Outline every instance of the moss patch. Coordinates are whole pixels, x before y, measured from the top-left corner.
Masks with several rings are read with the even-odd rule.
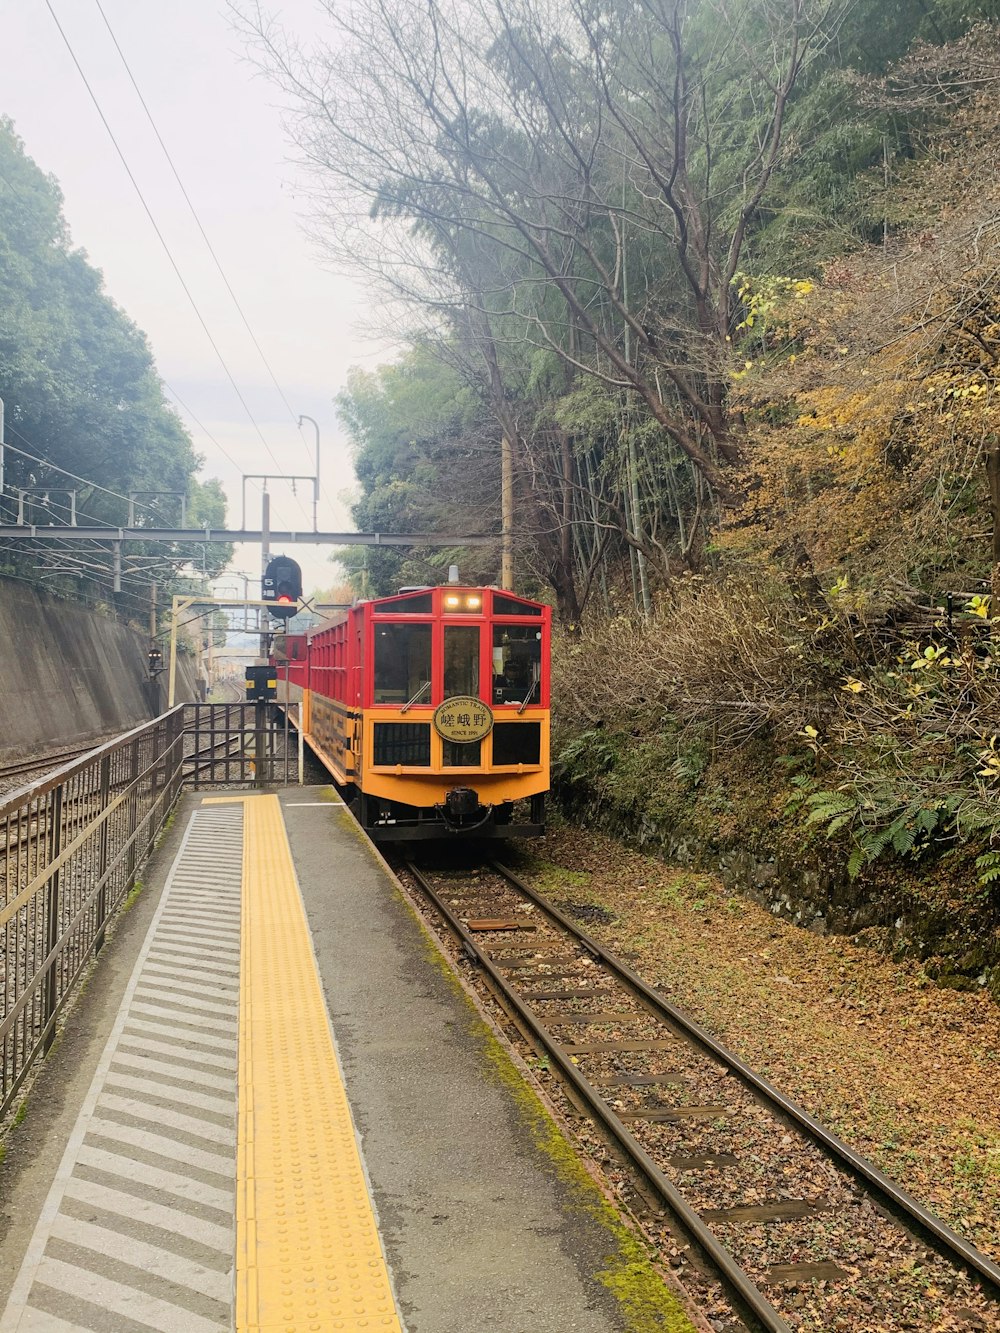
[[[655,1267],[645,1246],[635,1237],[601,1193],[574,1150],[487,1025],[479,1019],[473,1031],[483,1043],[494,1075],[511,1097],[530,1132],[536,1147],[548,1160],[557,1179],[569,1188],[575,1204],[607,1232],[613,1249],[605,1258],[606,1267],[593,1276],[615,1297],[625,1317],[628,1333],[694,1333],[694,1325]]]
[[[144,889],[144,884],[142,880],[138,878],[123,900],[118,914],[122,916],[132,908]]]

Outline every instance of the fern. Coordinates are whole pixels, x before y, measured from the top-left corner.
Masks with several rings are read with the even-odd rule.
[[[976,863],[979,886],[985,889],[1000,881],[1000,850],[989,850],[976,857]]]
[[[894,828],[894,824],[887,824],[872,831],[866,831],[861,837],[861,848],[867,861],[874,861],[879,857],[892,840]]]
[[[889,826],[888,833],[893,850],[900,856],[904,856],[912,852],[917,839],[919,829],[912,819],[908,809],[901,817],[897,819]]]
[[[842,815],[846,815],[850,818],[856,813],[858,806],[857,799],[842,792],[821,791],[808,797],[805,803],[812,808],[806,820],[807,825],[833,820]]]
[[[784,811],[790,814],[801,808],[806,801],[814,794],[816,785],[815,779],[810,774],[800,773],[790,778],[790,784],[794,789],[784,802]]]
[[[614,737],[596,728],[583,732],[564,746],[553,764],[553,773],[557,778],[578,777],[591,777],[610,772],[616,765],[619,757],[617,744]]]
[[[995,802],[972,799],[963,802],[956,813],[956,823],[961,834],[966,837],[977,834],[988,833],[990,841],[994,834],[1000,833],[1000,809]]]
[[[832,818],[827,828],[826,838],[832,838],[838,831],[852,820],[855,810],[849,810]]]

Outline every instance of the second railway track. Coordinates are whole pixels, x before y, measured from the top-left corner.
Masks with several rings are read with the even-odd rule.
[[[471,874],[430,872],[408,862],[404,868],[427,907],[449,931],[456,947],[565,1090],[593,1154],[620,1176],[620,1162],[628,1162],[633,1183],[619,1192],[672,1262],[686,1270],[685,1282],[706,1297],[715,1330],[762,1329],[774,1333],[893,1333],[897,1330],[966,1330],[971,1333],[1000,1329],[1000,1269],[643,982],[630,968],[509,870],[495,864]]]

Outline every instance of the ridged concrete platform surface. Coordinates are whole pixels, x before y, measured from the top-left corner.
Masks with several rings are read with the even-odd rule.
[[[214,1333],[231,1328],[243,823],[242,807],[202,807],[194,814],[112,1034],[33,1237],[0,1327],[4,1333],[57,1333],[82,1329],[102,1333],[155,1329],[170,1333]]]

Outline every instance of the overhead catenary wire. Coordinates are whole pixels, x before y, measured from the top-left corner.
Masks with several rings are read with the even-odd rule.
[[[187,404],[171,383],[163,380],[164,386],[180,407],[216,447],[235,469],[239,473],[243,472],[240,465],[236,462],[224,447]],[[257,490],[261,492],[262,488],[257,481],[251,479],[250,484]],[[273,516],[276,523],[282,521],[278,511],[274,509]],[[284,524],[290,529],[295,525],[289,524]],[[300,502],[300,507],[305,511]]]
[[[161,230],[100,103],[50,0],[43,0],[83,83],[166,256],[222,368],[257,435],[280,474],[280,464],[259,426],[203,316],[201,311]]]
[[[43,466],[51,468],[62,475],[83,485],[118,499],[155,511],[156,507],[141,501],[132,501],[130,497],[72,472],[51,460],[11,444],[8,439],[5,443],[5,448]],[[25,444],[31,444],[31,441],[7,421],[5,425],[5,431],[13,434]]]
[[[57,463],[40,455],[18,447],[6,440],[5,449],[29,459],[85,486],[149,511],[154,514],[158,513],[158,507],[148,502],[137,500],[69,471]],[[78,517],[88,518],[98,525],[103,524],[106,520],[78,508],[76,512]],[[26,444],[32,443],[21,432],[7,423],[6,429]],[[70,506],[51,499],[46,507],[70,512]],[[186,558],[177,557],[173,563],[186,563]],[[44,483],[39,489],[45,489]]]
[[[233,288],[162,136],[155,119],[100,0],[94,1],[148,121],[201,236],[239,316],[282,402],[296,426],[303,444],[312,461],[311,450],[302,430],[302,416],[294,411]],[[320,486],[320,493],[326,497],[325,487]]]
[[[158,507],[148,502],[137,500],[75,473],[41,454],[17,447],[7,439],[4,444],[8,452],[16,453],[42,466],[47,467],[80,484],[154,513],[159,513]],[[174,386],[159,375],[159,381],[181,409],[234,469],[239,475],[242,471],[241,466],[184,400]],[[5,432],[30,445],[32,441],[14,426],[8,417],[5,422]],[[255,482],[250,482],[258,491],[262,488]],[[275,511],[275,520],[281,522],[281,516]],[[283,523],[290,529],[295,526],[290,523]],[[5,185],[10,185],[4,178],[0,177]],[[9,186],[14,193],[18,193],[15,187]]]
[[[207,437],[230,463],[238,473],[242,473],[241,467],[183,399],[174,386],[165,380],[161,380],[168,392],[176,401],[182,410]],[[272,509],[272,517],[276,524],[283,521],[277,509]],[[250,484],[255,490],[259,491],[263,489],[257,481],[251,479]],[[294,525],[286,522],[284,526],[292,529]],[[305,512],[304,507],[300,501],[300,507]]]
[[[289,414],[298,427],[298,417],[292,408],[255,333],[232,286],[163,138],[100,0],[94,1],[153,132],[208,251],[247,332],[273,384]]]
[[[114,553],[103,544],[97,542],[81,551],[55,536],[59,527],[68,525],[68,519],[62,524],[53,525],[55,531],[47,534],[44,543],[37,547],[33,542],[30,547],[41,558],[38,572],[72,572],[97,582],[114,580]],[[190,555],[128,557],[120,572],[120,580],[147,588],[153,580],[148,576],[156,570],[171,571],[175,576],[183,566],[192,564]],[[63,468],[52,460],[6,441],[5,448],[84,486],[155,512],[155,507],[127,496]],[[74,512],[70,505],[49,497],[42,507],[54,517],[69,516]],[[74,566],[74,571],[51,571],[45,560],[57,551],[59,560]],[[100,524],[104,520],[77,507],[76,515]],[[2,549],[24,553],[24,545],[5,542]],[[32,443],[16,428],[8,425],[7,429],[26,444]],[[138,604],[142,600],[138,595],[122,589],[118,596],[130,597]],[[147,570],[136,568],[132,561],[138,558],[148,561]],[[104,563],[99,563],[95,557],[104,557]]]
[[[59,526],[55,525],[29,549],[41,561],[39,568],[44,568],[44,561],[53,556],[64,562],[80,564],[81,571],[94,570],[109,576],[113,573],[114,552],[104,543],[96,540],[88,547],[76,542],[71,543],[58,539]],[[133,564],[134,557],[122,556],[121,574],[135,575],[134,581],[147,585],[153,581],[149,576],[160,571],[171,571],[175,576],[184,577],[179,571],[185,566],[192,566],[192,559],[188,556],[162,557],[143,569]],[[6,549],[24,551],[24,544],[5,543]],[[96,563],[96,557],[103,557],[103,563]]]
[[[6,441],[7,449],[85,486],[155,513],[159,512],[156,506],[132,498],[72,472],[40,454],[21,448]],[[217,445],[221,452],[236,466],[224,449],[192,412],[173,388],[164,381],[164,386],[196,423]],[[51,498],[43,507],[50,512],[60,511],[71,514],[70,506]],[[77,507],[76,516],[87,518],[100,526],[105,520]],[[32,443],[21,431],[7,423],[6,429],[27,445]],[[188,557],[177,557],[172,560],[164,556],[164,562],[175,567],[191,562]],[[250,482],[257,490],[261,489],[256,482]],[[8,542],[3,549],[13,549]],[[280,522],[280,517],[276,512],[275,517]]]

